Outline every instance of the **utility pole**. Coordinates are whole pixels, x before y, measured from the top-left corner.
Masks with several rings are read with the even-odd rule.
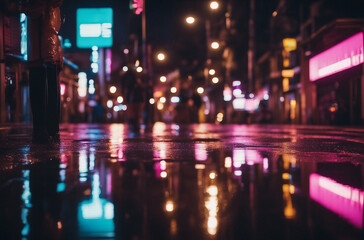
[[[253,72],[255,49],[255,43],[254,45],[255,37],[255,31],[254,27],[255,27],[254,21],[255,13],[255,0],[250,0],[250,7],[249,26],[249,33],[248,52],[248,86],[247,90],[248,90],[247,94],[249,94],[253,91],[254,87],[253,85],[254,83],[253,81],[254,77]]]
[[[6,113],[7,113],[5,101],[5,88],[6,84],[5,77],[5,67],[4,40],[4,16],[1,12],[0,15],[0,123],[4,123],[6,120]]]
[[[146,0],[142,0],[143,2],[142,20],[142,50],[143,60],[142,62],[144,71],[147,71],[147,54],[146,37],[146,3],[145,5]]]

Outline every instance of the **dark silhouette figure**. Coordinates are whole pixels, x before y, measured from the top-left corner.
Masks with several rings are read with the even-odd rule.
[[[105,108],[102,106],[101,101],[102,100],[97,100],[96,104],[92,109],[92,122],[97,123],[104,123],[105,121]]]
[[[29,213],[29,222],[30,226],[29,233],[29,239],[35,239],[39,240],[44,239],[61,239],[61,232],[57,225],[60,221],[60,205],[61,207],[60,199],[57,193],[57,184],[59,180],[59,159],[51,159],[43,159],[32,166],[30,173],[30,180],[31,202],[32,206]]]
[[[63,60],[62,51],[58,34],[61,25],[60,6],[63,0],[32,0],[21,5],[20,11],[25,13],[29,19],[30,50],[29,52],[30,58],[29,77],[31,106],[33,115],[33,142],[37,143],[60,142],[59,130],[60,112],[60,89],[58,76],[63,64]]]
[[[194,124],[195,123],[199,123],[199,109],[201,108],[202,104],[201,96],[195,93],[192,95],[193,105],[193,112],[192,116]]]
[[[121,82],[123,94],[126,98],[125,100],[127,107],[127,116],[129,127],[132,133],[139,134],[140,129],[140,125],[145,98],[145,90],[142,78],[138,76],[136,72],[131,65],[128,70],[122,77]]]

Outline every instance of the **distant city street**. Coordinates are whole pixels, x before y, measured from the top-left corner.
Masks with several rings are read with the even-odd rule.
[[[364,240],[364,0],[81,0],[0,0],[0,240],[74,240],[99,239],[132,240],[241,240]]]

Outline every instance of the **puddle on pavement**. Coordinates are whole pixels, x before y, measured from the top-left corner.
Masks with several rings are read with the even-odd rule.
[[[353,161],[338,161],[334,154],[329,155],[321,154],[317,157],[314,153],[297,154],[288,148],[275,151],[271,148],[257,147],[251,145],[224,143],[217,141],[204,141],[205,137],[195,136],[199,141],[177,142],[168,138],[165,128],[159,129],[159,135],[154,132],[152,141],[126,141],[124,129],[114,125],[108,142],[98,143],[91,141],[81,144],[77,142],[62,149],[42,152],[38,149],[24,149],[23,153],[26,164],[17,165],[10,169],[1,169],[0,180],[0,233],[7,239],[181,239],[363,239],[364,165]],[[92,134],[101,135],[105,134],[94,130]],[[172,126],[177,136],[178,129]],[[52,152],[52,157],[45,157]]]
[[[363,205],[364,201],[363,180],[364,168],[363,164],[331,161],[327,158],[320,161],[301,161],[299,155],[291,154],[277,154],[267,151],[259,151],[253,148],[215,148],[212,142],[191,143],[179,146],[169,142],[159,142],[147,143],[141,148],[123,143],[122,139],[114,138],[106,151],[98,151],[96,146],[86,145],[77,152],[62,152],[59,158],[43,159],[23,168],[12,169],[12,179],[2,186],[0,199],[2,204],[1,221],[8,226],[0,231],[7,237],[47,239],[109,238],[122,239],[232,239],[246,238],[251,239],[340,239],[345,237],[361,239],[363,232]],[[172,157],[179,154],[177,160]]]

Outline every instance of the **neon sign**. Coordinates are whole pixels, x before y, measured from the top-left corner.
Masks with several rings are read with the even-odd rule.
[[[145,0],[131,0],[130,4],[130,8],[134,10],[135,14],[139,15],[143,10],[143,1]]]
[[[113,12],[112,8],[78,8],[77,11],[77,47],[82,48],[90,48],[94,46],[101,47],[111,47],[113,42],[112,34],[113,18]]]
[[[25,60],[29,59],[28,58],[27,40],[27,16],[23,13],[20,14],[21,38],[21,43],[20,47],[21,55],[23,55]]]
[[[86,97],[87,93],[87,76],[85,72],[81,72],[79,73],[78,74],[78,79],[79,77],[78,83],[79,87],[78,85],[78,93],[80,97]]]
[[[364,62],[363,45],[363,34],[364,33],[360,32],[334,46],[323,52],[313,57],[309,61],[309,78],[312,82],[327,76],[340,72],[358,65]]]
[[[363,224],[363,214],[364,196],[364,192],[359,189],[338,183],[330,178],[326,177],[316,174],[310,174],[310,197],[314,200],[319,203],[326,208],[342,217],[358,228],[362,228]]]

